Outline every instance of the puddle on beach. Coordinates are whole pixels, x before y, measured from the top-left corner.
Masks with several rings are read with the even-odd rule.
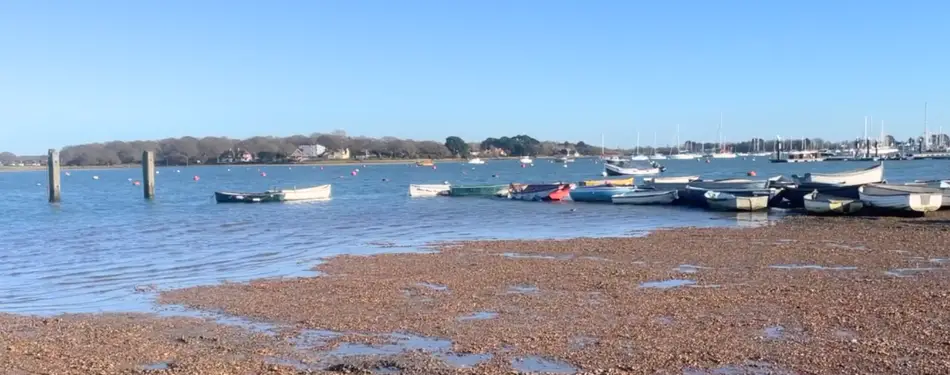
[[[640,284],[639,287],[642,288],[667,289],[685,286],[688,286],[696,284],[696,281],[683,279],[673,279],[669,280],[659,281],[645,282]]]
[[[457,318],[458,321],[481,320],[485,320],[497,318],[498,314],[497,312],[484,311],[480,311],[469,315],[463,316]]]
[[[507,293],[510,294],[534,294],[539,292],[539,288],[536,286],[528,284],[520,284],[514,285],[509,287]]]
[[[447,291],[448,287],[444,285],[440,284],[432,283],[422,282],[417,284],[417,285],[429,288],[429,289],[437,291]]]
[[[508,252],[500,254],[503,256],[510,258],[517,258],[538,259],[561,260],[569,260],[573,258],[573,255],[557,255],[531,254]]]
[[[785,327],[778,325],[767,327],[764,330],[765,337],[771,339],[780,339],[784,337]]]
[[[760,361],[749,361],[739,365],[728,365],[710,369],[688,368],[683,370],[683,375],[760,375],[793,374],[793,372],[779,368],[771,363]]]
[[[810,264],[781,264],[777,265],[772,265],[768,268],[789,270],[796,269],[826,270],[837,271],[852,270],[856,270],[858,267],[848,266],[825,266]]]
[[[686,264],[682,264],[673,269],[673,271],[683,273],[690,273],[688,274],[696,273],[701,269],[708,268],[706,267],[698,266],[696,265]]]
[[[924,267],[922,268],[903,268],[893,269],[885,272],[886,275],[897,277],[911,277],[920,274],[929,272],[934,271],[942,270],[941,268],[929,267]]]
[[[567,363],[562,361],[552,359],[548,359],[537,356],[528,356],[513,359],[511,363],[512,367],[517,371],[524,372],[556,373],[557,374],[573,374],[578,372],[578,369]]]
[[[170,362],[162,361],[163,362],[158,362],[140,366],[141,369],[147,371],[157,371],[169,369],[170,365]]]

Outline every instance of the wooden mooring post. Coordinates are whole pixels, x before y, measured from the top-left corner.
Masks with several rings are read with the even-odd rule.
[[[54,149],[48,149],[48,160],[47,164],[48,168],[48,173],[49,203],[58,203],[61,199],[61,187],[60,164],[59,152]]]
[[[155,187],[154,178],[155,174],[154,153],[150,151],[145,151],[142,156],[143,186],[145,199],[153,199],[155,195]]]

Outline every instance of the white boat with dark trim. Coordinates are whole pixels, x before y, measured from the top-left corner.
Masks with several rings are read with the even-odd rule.
[[[940,189],[942,193],[943,197],[942,208],[946,208],[950,207],[950,180],[917,180],[912,183],[908,183],[905,185],[918,186],[923,186]]]
[[[485,164],[485,161],[479,158],[474,158],[469,160],[468,159],[468,164],[479,165]]]
[[[532,164],[533,162],[533,160],[528,156],[524,156],[520,158],[519,161],[522,164]]]
[[[409,187],[409,193],[410,197],[431,197],[448,194],[451,186],[447,184],[411,184]]]
[[[868,206],[886,210],[909,212],[918,212],[922,213],[935,211],[939,210],[943,202],[943,193],[940,189],[920,186],[880,184],[875,183],[862,186],[859,189],[860,199]]]
[[[641,168],[633,167],[624,167],[619,165],[613,164],[608,164],[604,163],[604,168],[607,175],[615,176],[634,175],[655,175],[661,173],[660,168],[656,167]]]
[[[718,210],[729,211],[755,211],[767,209],[769,197],[764,195],[752,196],[738,196],[726,193],[714,191],[707,191],[704,195],[710,208]]]
[[[658,204],[669,204],[678,199],[678,193],[676,190],[664,191],[658,191],[651,189],[635,189],[635,190],[612,196],[612,203],[617,204],[649,205]]]
[[[330,199],[331,195],[331,184],[326,184],[314,187],[298,189],[299,188],[281,189],[277,190],[277,192],[283,194],[283,202],[297,201],[320,200]]]
[[[856,213],[862,210],[864,206],[863,202],[859,200],[845,197],[840,197],[822,194],[817,189],[812,192],[804,196],[804,207],[807,212],[811,214],[827,215],[832,214],[847,215]]]
[[[884,162],[878,164],[864,169],[834,173],[807,173],[801,177],[794,175],[792,177],[796,182],[803,183],[817,183],[843,185],[860,185],[876,183],[884,181],[883,175],[884,173]]]

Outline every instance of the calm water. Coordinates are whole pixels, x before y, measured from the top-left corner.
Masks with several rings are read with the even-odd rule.
[[[674,207],[638,207],[572,203],[534,203],[475,198],[407,198],[409,183],[489,183],[567,181],[598,178],[602,167],[591,160],[582,159],[566,167],[541,160],[533,167],[523,168],[515,161],[492,161],[477,167],[459,163],[440,163],[437,170],[405,165],[364,166],[356,177],[349,175],[354,166],[300,167],[212,167],[158,168],[156,201],[143,201],[141,187],[131,185],[129,179],[141,179],[140,169],[71,171],[71,176],[63,176],[62,204],[46,204],[45,171],[0,173],[0,305],[0,311],[43,314],[64,312],[147,311],[152,309],[152,294],[135,292],[145,286],[168,288],[268,277],[309,275],[309,269],[323,258],[338,254],[369,254],[386,251],[410,251],[432,241],[486,238],[545,238],[591,236],[636,235],[659,227],[759,225],[767,216],[726,214]],[[700,175],[706,178],[739,177],[754,169],[761,178],[820,170],[835,171],[865,167],[871,163],[772,164],[761,157],[757,160],[667,161],[668,175]],[[331,201],[301,204],[220,205],[213,202],[214,190],[260,191],[275,186],[308,186],[332,182],[334,195]],[[888,161],[885,178],[894,181],[950,177],[949,161]]]

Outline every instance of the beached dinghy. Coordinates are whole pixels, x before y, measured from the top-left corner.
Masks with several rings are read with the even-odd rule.
[[[940,189],[920,186],[895,185],[883,184],[870,184],[859,187],[860,198],[866,206],[874,207],[880,209],[893,211],[914,212],[924,213],[939,210],[943,201],[943,193]]]
[[[729,211],[755,211],[767,209],[769,196],[738,196],[726,193],[714,191],[707,191],[704,195],[710,208],[718,210]]]
[[[582,202],[612,202],[612,198],[613,196],[637,190],[632,186],[587,186],[585,187],[577,187],[570,191],[570,197],[573,201]]]
[[[283,201],[287,202],[292,201],[324,200],[330,198],[331,194],[331,184],[326,184],[314,187],[299,189],[295,187],[290,189],[281,189],[276,191],[284,195]]]
[[[802,178],[794,175],[791,177],[799,183],[815,183],[845,185],[861,185],[882,182],[883,180],[884,166],[883,162],[878,164],[864,169],[835,173],[806,173]]]
[[[816,214],[823,215],[834,214],[847,215],[857,213],[862,209],[864,205],[860,200],[844,197],[839,197],[822,194],[817,190],[815,190],[811,193],[807,194],[803,197],[805,210],[810,214]]]
[[[647,175],[655,175],[661,172],[660,168],[656,167],[643,168],[631,167],[623,167],[618,165],[612,164],[604,164],[604,168],[607,174],[612,176]]]
[[[510,198],[515,200],[536,201],[560,201],[568,195],[571,188],[570,184],[553,183],[555,184],[512,184],[510,188]]]
[[[441,195],[446,195],[450,189],[450,185],[446,184],[411,184],[409,187],[409,197],[433,197]]]
[[[940,189],[943,193],[942,204],[942,209],[950,208],[950,180],[918,180],[912,183],[908,183],[905,185],[916,186],[923,186]]]
[[[634,189],[636,190],[612,196],[612,202],[615,204],[652,205],[657,204],[670,204],[678,198],[678,193],[676,190],[664,191],[658,191],[650,189]]]
[[[266,191],[268,192],[250,193],[228,192],[215,192],[215,198],[217,203],[265,203],[282,202],[284,199],[284,194],[276,191]]]
[[[634,185],[634,177],[629,178],[615,179],[586,180],[580,182],[579,186],[589,186],[587,187],[596,186],[630,186]]]

